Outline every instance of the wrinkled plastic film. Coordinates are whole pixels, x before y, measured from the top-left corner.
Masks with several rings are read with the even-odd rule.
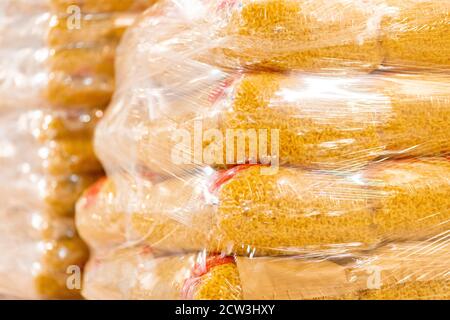
[[[114,70],[115,50],[127,27],[132,24],[138,12],[153,1],[39,1],[20,0],[16,1],[3,1],[0,5],[0,129],[0,162],[2,169],[0,173],[1,206],[0,213],[1,226],[0,245],[3,254],[0,264],[0,292],[22,298],[35,299],[80,299],[81,272],[88,257],[88,248],[79,237],[74,223],[75,203],[84,190],[103,175],[103,170],[94,152],[92,137],[95,127],[101,118],[114,90]]]
[[[331,1],[275,0],[235,1],[167,0],[153,5],[127,33],[118,50],[116,91],[110,107],[96,130],[95,149],[108,175],[86,191],[77,204],[76,224],[82,238],[89,244],[94,255],[89,264],[83,294],[92,299],[448,299],[447,243],[449,214],[450,149],[448,133],[450,94],[446,44],[449,2],[425,0],[399,1]]]
[[[322,77],[314,75],[260,73],[231,76],[201,84],[199,90],[188,90],[189,94],[166,89],[174,96],[164,97],[151,87],[135,88],[125,95],[119,95],[112,111],[102,124],[98,134],[98,148],[100,157],[105,154],[103,163],[116,163],[131,171],[147,171],[155,175],[176,177],[188,172],[198,170],[205,166],[220,167],[242,163],[270,163],[319,169],[333,169],[348,170],[384,157],[438,156],[449,154],[448,136],[445,124],[449,116],[448,106],[450,89],[447,75],[381,74],[358,77]],[[117,145],[116,149],[125,148],[132,150],[133,163],[119,158],[122,152],[111,153],[102,141],[108,141]],[[231,149],[240,141],[245,143],[245,149],[240,151]],[[254,149],[249,148],[253,142]]]
[[[80,232],[87,241],[99,248],[125,243],[143,242],[155,249],[174,252],[206,249],[211,252],[239,253],[243,255],[258,256],[267,254],[284,255],[298,254],[310,250],[319,252],[323,250],[334,252],[367,249],[389,240],[419,240],[448,230],[448,178],[449,162],[445,159],[430,159],[419,161],[408,160],[375,164],[363,170],[346,174],[315,172],[290,168],[280,168],[276,175],[262,175],[260,166],[236,167],[227,171],[220,171],[208,177],[193,176],[182,181],[174,179],[158,183],[143,190],[128,190],[125,203],[118,195],[112,180],[104,180],[86,192],[85,196],[79,201],[77,221]]]
[[[324,259],[315,259],[300,257],[268,258],[248,258],[198,254],[166,256],[145,246],[123,249],[97,256],[88,264],[83,295],[91,299],[215,299],[221,300],[244,299],[256,300],[263,299],[350,299],[354,300],[391,299],[448,299],[448,280],[446,276],[448,269],[448,247],[442,242],[431,240],[426,242],[395,244],[384,246],[376,250],[352,257],[331,257]]]

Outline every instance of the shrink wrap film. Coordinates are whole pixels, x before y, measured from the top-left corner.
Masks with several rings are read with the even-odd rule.
[[[269,299],[374,299],[401,300],[426,299],[449,299],[448,262],[448,246],[429,243],[406,243],[382,247],[374,251],[350,258],[336,257],[325,259],[314,259],[302,257],[264,258],[246,258],[199,254],[164,256],[145,246],[114,250],[109,253],[97,256],[88,265],[84,284],[83,295],[89,299],[176,299],[221,300],[246,299],[252,300]]]
[[[449,299],[447,236],[450,210],[450,149],[450,99],[448,51],[448,1],[426,0],[333,0],[329,1],[291,0],[162,0],[146,11],[127,32],[117,51],[117,81],[112,103],[96,130],[95,149],[108,175],[83,194],[76,207],[76,224],[81,236],[93,251],[82,295],[96,299]]]
[[[139,12],[144,10],[157,1],[155,0],[100,0],[102,1],[94,0],[48,0],[51,4],[52,9],[56,12],[61,13],[66,13],[68,7],[72,6],[76,6],[80,8],[83,13],[101,13],[116,12],[131,11],[135,11]]]
[[[41,10],[26,12],[22,10],[13,10],[4,23],[0,23],[0,42],[1,46],[0,55],[3,69],[0,73],[0,94],[3,98],[0,107],[16,108],[22,106],[40,108],[44,106],[55,108],[105,108],[108,104],[114,89],[114,66],[115,50],[124,32],[133,22],[138,13],[121,12],[113,12],[106,14],[81,14],[75,17],[59,16],[51,11],[48,2],[44,2],[45,4]],[[20,23],[23,27],[17,28]]]
[[[74,207],[77,199],[85,189],[103,175],[103,170],[95,155],[92,143],[94,129],[108,104],[114,89],[115,75],[114,68],[116,48],[127,27],[132,24],[138,13],[154,2],[146,0],[126,1],[107,1],[2,0],[0,4],[0,168],[0,252],[0,293],[30,299],[81,299],[80,293],[83,267],[88,258],[88,249],[77,233],[74,223]]]
[[[385,241],[402,240],[419,240],[445,232],[448,228],[450,205],[448,201],[450,165],[447,159],[427,159],[383,162],[349,174],[310,171],[294,168],[280,167],[277,173],[271,175],[263,174],[263,166],[241,166],[204,176],[195,175],[181,179],[172,179],[150,185],[138,182],[128,186],[120,185],[116,191],[112,180],[103,180],[81,198],[77,206],[77,224],[81,235],[91,246],[98,248],[125,243],[143,242],[158,250],[171,251],[198,251],[205,249],[210,252],[235,253],[246,256],[289,255],[307,252],[344,252],[370,248]]]
[[[77,267],[81,270],[88,257],[87,249],[83,242],[78,238],[64,238],[57,240],[43,240],[30,242],[25,240],[16,239],[12,242],[2,237],[0,240],[0,246],[2,251],[2,255],[0,259],[0,291],[19,297],[31,299],[59,299],[63,298],[68,299],[77,299],[81,298],[80,291],[80,287],[71,289],[67,284],[67,280],[72,273],[68,273],[69,267]]]
[[[199,85],[186,84],[186,88],[153,87],[149,84],[140,82],[130,93],[118,96],[97,133],[97,150],[104,163],[113,163],[126,169],[141,166],[157,175],[177,177],[185,172],[207,166],[218,167],[246,163],[267,163],[326,169],[355,169],[370,161],[389,156],[403,157],[444,155],[450,152],[448,123],[450,123],[450,78],[445,75],[420,74],[377,74],[359,77],[326,77],[298,74],[257,73],[240,75],[231,74],[220,79],[198,77]],[[132,152],[113,152],[109,150],[112,144],[117,151],[124,147]],[[158,90],[167,94],[164,98]]]
[[[393,14],[386,17],[382,24],[383,28],[382,46],[385,52],[385,65],[392,67],[402,69],[433,68],[437,69],[448,70],[449,65],[450,47],[450,1],[430,0],[387,0],[386,2],[393,10]]]
[[[4,206],[2,210],[8,209],[8,205],[10,200],[14,206],[25,207],[27,212],[33,212],[40,210],[50,217],[56,218],[63,217],[69,217],[73,218],[75,213],[74,206],[77,200],[85,189],[91,185],[102,173],[92,173],[84,175],[78,175],[74,174],[66,176],[54,176],[50,175],[44,176],[37,174],[29,174],[29,176],[20,173],[15,176],[2,176],[2,179],[6,179],[15,180],[7,186],[1,186],[2,194],[0,197]]]
[[[145,40],[152,48],[148,52],[152,61],[165,64],[172,60],[187,57],[191,60],[219,65],[226,68],[237,68],[283,70],[294,69],[308,71],[339,72],[343,70],[353,72],[365,72],[374,70],[380,65],[383,59],[380,43],[380,24],[386,9],[374,2],[336,0],[330,1],[286,0],[271,0],[251,1],[247,0],[227,1],[186,0],[184,1],[162,1],[146,12],[147,16],[140,21],[140,27],[136,28],[135,33],[140,40],[149,39],[148,34],[154,34],[151,40]],[[175,38],[183,40],[171,43],[165,40]],[[163,52],[158,49],[161,45],[165,47]],[[170,55],[160,55],[164,52],[170,52]]]

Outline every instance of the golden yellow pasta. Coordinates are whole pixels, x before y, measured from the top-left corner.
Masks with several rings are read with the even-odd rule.
[[[390,97],[391,104],[390,117],[381,127],[380,140],[385,147],[387,152],[396,153],[407,156],[426,156],[444,154],[448,154],[450,150],[449,126],[450,122],[450,82],[446,75],[418,74],[397,74],[385,74],[384,80],[376,84],[378,88],[383,87],[382,92]]]
[[[107,46],[101,46],[90,48],[73,48],[56,51],[49,57],[49,80],[47,86],[44,91],[44,96],[54,108],[66,109],[75,108],[105,108],[108,104],[114,89],[114,69],[115,47]]]
[[[0,0],[0,43],[2,60],[0,82],[1,128],[2,170],[0,180],[1,197],[0,216],[0,292],[27,299],[79,299],[83,268],[88,258],[88,248],[78,235],[74,220],[75,203],[84,190],[104,174],[102,167],[95,154],[92,141],[94,130],[111,98],[115,85],[115,61],[116,49],[125,31],[134,21],[139,13],[155,2],[155,0],[38,0]]]
[[[85,244],[75,235],[68,232],[67,236],[52,239],[48,238],[44,235],[40,240],[31,242],[25,239],[16,239],[13,244],[9,242],[2,237],[0,240],[0,246],[2,250],[0,273],[0,286],[2,290],[8,289],[7,291],[19,297],[33,299],[77,299],[81,298],[80,293],[80,281],[81,271],[88,258],[88,250]],[[73,283],[74,286],[67,285]],[[74,281],[71,281],[71,275]],[[74,273],[78,271],[78,275]]]
[[[324,169],[352,169],[365,165],[368,161],[385,156],[434,156],[450,153],[450,80],[444,75],[380,74],[362,77],[324,77],[308,75],[267,73],[255,73],[229,77],[223,80],[209,83],[205,92],[195,96],[181,94],[178,102],[174,104],[163,100],[155,103],[154,113],[137,104],[141,118],[139,133],[133,143],[137,143],[138,157],[136,161],[158,174],[176,176],[193,168],[209,165],[220,167],[253,161],[264,163],[276,160],[281,164]],[[137,127],[134,122],[122,122],[120,131]],[[180,162],[173,156],[178,149],[183,150]],[[179,140],[180,133],[188,133],[189,141]],[[212,157],[206,157],[206,151],[211,147],[214,152]],[[103,126],[98,136],[108,140],[109,136],[102,137]],[[242,147],[243,152],[236,151],[238,147]],[[193,155],[200,153],[201,159]],[[110,125],[107,117],[105,125]],[[200,143],[201,150],[195,146]],[[118,106],[123,105],[119,99]],[[228,152],[232,157],[229,161]]]
[[[85,240],[95,246],[101,247],[126,241],[146,243],[156,249],[169,251],[200,250],[205,248],[213,252],[233,252],[243,255],[284,255],[313,250],[342,251],[366,248],[377,244],[384,240],[421,239],[447,231],[450,211],[448,177],[450,173],[450,162],[444,159],[389,162],[373,165],[367,169],[349,174],[331,174],[281,167],[277,173],[271,175],[263,172],[268,167],[254,166],[240,166],[220,173],[214,178],[205,179],[199,176],[170,180],[137,190],[130,188],[123,190],[119,198],[101,191],[97,196],[80,200],[77,212],[77,221],[80,232]],[[124,204],[137,202],[141,205],[136,207],[130,206],[122,212]],[[120,199],[127,199],[120,208]],[[86,203],[91,205],[86,209]]]
[[[109,77],[99,77],[95,76],[89,77],[80,77],[74,76],[64,73],[55,73],[57,72],[51,74],[47,86],[44,91],[44,96],[49,103],[55,108],[104,108],[109,104],[114,88],[114,80]]]
[[[113,79],[114,75],[114,69],[115,47],[105,46],[101,47],[89,48],[74,48],[56,51],[50,58],[49,62],[49,66],[52,72],[59,73],[65,73],[74,77],[87,77],[85,78],[101,76]]]
[[[52,175],[64,175],[68,173],[94,173],[101,172],[102,168],[94,152],[92,142],[90,139],[78,138],[74,139],[56,140],[50,141],[42,146],[39,155],[42,160],[42,166],[46,172]]]
[[[69,267],[73,266],[77,266],[81,269],[88,259],[88,250],[84,243],[78,238],[69,239],[54,241],[49,241],[45,242],[47,249],[40,263],[42,266],[42,272],[37,275],[35,281],[36,290],[39,296],[49,299],[75,299],[80,297],[80,289],[72,289],[67,287],[67,279],[71,273],[67,273]]]
[[[362,291],[359,295],[359,300],[449,300],[450,298],[449,292],[450,286],[450,281],[441,281],[414,282],[395,285],[395,286],[384,287],[377,290],[370,290]]]
[[[198,224],[202,226],[199,230],[174,220],[169,216],[163,213],[152,215],[135,215],[131,208],[131,199],[120,197],[112,180],[108,179],[101,179],[84,193],[77,203],[76,214],[76,225],[81,236],[90,246],[100,248],[117,246],[129,242],[136,242],[144,239],[148,236],[152,240],[148,242],[160,242],[160,247],[169,251],[183,248],[187,250],[196,250],[198,243],[212,243],[204,228],[210,227],[212,222],[212,213],[207,207],[196,216]],[[184,197],[180,196],[177,201],[173,203],[173,209],[183,203],[187,203],[190,195],[185,192]],[[151,197],[162,205],[168,204],[167,199],[159,199]],[[162,183],[159,190],[163,193],[167,186]],[[145,203],[140,203],[141,199],[137,198],[138,204],[145,207]]]
[[[386,4],[391,6],[392,13],[386,16],[382,24],[383,32],[382,45],[385,52],[385,64],[391,66],[401,69],[405,69],[426,68],[439,70],[449,68],[450,64],[450,2],[445,0],[386,0]]]
[[[79,7],[83,13],[100,13],[120,11],[124,11],[133,10],[140,11],[152,5],[156,0],[100,0],[102,1],[94,0],[50,0],[53,10],[58,13],[66,14],[69,6],[74,5]]]
[[[53,178],[49,177],[45,180],[46,184],[44,194],[44,200],[48,208],[48,215],[55,217],[73,217],[75,212],[75,204],[78,199],[86,188],[93,184],[102,174],[101,172],[95,173],[80,175],[73,174],[68,176],[57,177]]]
[[[72,109],[70,110],[34,110],[24,116],[31,122],[30,128],[33,132],[34,136],[43,142],[51,140],[63,140],[77,137],[87,139],[93,136],[94,129],[103,116],[103,111],[99,109]]]
[[[82,238],[90,240],[90,245],[94,247],[119,245],[126,242],[126,223],[127,219],[120,202],[117,198],[115,187],[111,180],[107,180],[106,178],[102,178],[84,192],[77,204],[77,210],[76,223]],[[93,220],[97,223],[92,224]]]
[[[405,243],[391,245],[347,259],[339,257],[315,259],[302,257],[263,258],[237,258],[213,255],[197,254],[165,256],[147,246],[140,246],[110,251],[106,254],[97,254],[88,265],[84,281],[83,296],[89,299],[149,299],[240,300],[282,299],[293,300],[318,299],[372,299],[376,300],[389,299],[397,300],[406,299],[449,299],[448,287],[450,282],[446,273],[449,267],[448,256],[448,246],[428,243]]]
[[[89,47],[103,45],[108,45],[112,46],[118,44],[129,23],[126,22],[134,19],[123,20],[126,16],[118,14],[105,15],[82,15],[80,21],[74,21],[73,18],[60,17],[56,16],[52,19],[49,31],[47,37],[47,42],[50,47],[55,49],[74,48],[82,46]]]
[[[449,229],[450,208],[449,193],[450,162],[446,160],[408,161],[400,161],[397,165],[381,164],[373,166],[374,171],[367,174],[373,185],[374,189],[379,191],[380,199],[375,199],[373,206],[375,211],[374,221],[379,233],[388,238],[392,236],[396,238],[407,238],[413,235],[417,237],[423,237],[430,234],[438,234]]]
[[[370,71],[376,69],[382,61],[382,54],[379,42],[379,26],[369,24],[370,19],[377,14],[377,10],[381,10],[372,4],[335,0],[327,1],[279,0],[241,0],[228,3],[223,1],[218,10],[231,10],[225,29],[218,35],[224,38],[225,45],[223,50],[226,57],[237,64],[264,69],[287,70],[295,69],[308,70],[327,70],[332,71],[341,68]]]

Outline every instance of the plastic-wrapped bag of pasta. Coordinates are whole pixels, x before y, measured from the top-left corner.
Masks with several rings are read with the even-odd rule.
[[[245,256],[286,255],[300,254],[308,251],[333,253],[369,249],[386,241],[419,240],[448,231],[450,190],[449,186],[450,160],[439,158],[424,160],[383,161],[352,173],[310,171],[305,169],[280,167],[275,174],[265,175],[266,167],[255,165],[240,166],[203,175],[198,174],[156,183],[135,182],[116,187],[114,178],[103,180],[88,190],[78,203],[77,218],[78,229],[85,240],[96,249],[126,243],[142,242],[158,250],[175,252],[198,251],[205,249],[210,252],[235,253]]]
[[[311,1],[307,0],[226,0],[222,1],[190,0],[174,1],[166,0],[158,2],[141,20],[130,39],[142,45],[139,53],[132,52],[130,56],[145,55],[153,67],[145,72],[163,73],[159,78],[155,77],[154,81],[164,81],[163,70],[178,69],[181,73],[189,67],[196,67],[200,70],[206,63],[234,69],[267,70],[297,70],[337,74],[373,71],[381,65],[406,67],[448,68],[448,36],[449,0],[376,0],[372,1],[354,0]],[[142,70],[142,66],[136,63],[135,68]],[[171,79],[167,77],[167,83],[171,83]],[[190,72],[181,75],[194,75]]]
[[[116,48],[127,27],[133,22],[138,13],[154,2],[149,0],[107,1],[6,0],[0,2],[0,199],[0,246],[3,254],[0,260],[0,292],[22,298],[80,298],[81,272],[88,257],[87,247],[79,237],[74,225],[75,202],[85,189],[103,175],[103,170],[95,155],[92,140],[94,129],[110,100],[114,87],[114,65]]]
[[[0,143],[4,151],[0,157],[0,162],[3,168],[2,172],[9,175],[20,174],[24,175],[29,173],[59,177],[73,174],[88,175],[101,173],[102,168],[94,153],[92,142],[92,132],[99,119],[104,113],[100,110],[84,111],[86,110],[56,111],[41,109],[33,109],[29,110],[14,110],[10,112],[3,111],[0,118]]]
[[[444,236],[449,231],[450,131],[450,88],[446,62],[445,33],[446,2],[419,0],[397,4],[393,1],[349,1],[263,0],[239,1],[165,0],[150,8],[127,33],[118,50],[116,91],[111,106],[97,128],[94,148],[109,175],[86,192],[77,205],[76,223],[81,236],[101,260],[91,260],[93,273],[107,251],[106,266],[119,280],[122,266],[115,262],[123,256],[132,277],[143,268],[143,279],[128,279],[132,283],[124,297],[109,279],[97,287],[95,279],[85,281],[94,285],[83,294],[102,298],[103,285],[118,298],[148,297],[175,298],[185,291],[188,298],[249,298],[248,289],[223,291],[216,278],[207,276],[213,288],[197,286],[206,271],[193,279],[195,289],[185,284],[186,274],[196,274],[195,262],[200,251],[211,255],[212,264],[230,275],[226,283],[240,283],[244,271],[238,267],[247,261],[282,261],[290,266],[293,255],[325,260],[345,272],[358,268],[351,262],[330,260],[344,255],[357,262],[360,257],[379,257],[383,245],[402,246],[411,241],[424,246],[427,239]],[[370,297],[434,298],[421,286],[436,286],[437,297],[444,297],[448,279],[435,283],[431,277],[430,282],[405,284],[394,281],[374,292],[363,286],[335,294],[329,288],[321,294],[291,296],[295,298],[326,298],[330,296],[356,299]],[[167,283],[148,274],[172,270],[162,263],[159,271],[159,258],[175,268],[174,277],[178,280]],[[409,47],[425,36],[431,42],[415,55]],[[445,257],[424,254],[424,263],[435,261],[445,264]],[[142,248],[152,259],[141,261],[138,253]],[[415,19],[422,7],[428,19]],[[437,20],[435,28],[426,28],[426,22]],[[130,251],[116,249],[138,245]],[[408,28],[419,30],[415,38]],[[397,29],[399,21],[409,26]],[[176,266],[187,262],[187,268]]]
[[[196,253],[166,256],[147,246],[141,246],[118,249],[95,256],[88,265],[84,282],[83,295],[90,299],[183,299],[216,300],[248,299],[252,300],[285,299],[359,299],[363,300],[382,299],[392,300],[433,299],[449,299],[449,280],[447,275],[449,266],[449,247],[443,243],[431,238],[429,242],[392,244],[353,257],[337,256],[317,259],[301,256],[276,258],[272,257],[252,258],[234,257]]]
[[[334,17],[319,21],[332,29],[349,15],[347,11],[358,5],[358,1],[327,1],[326,3],[294,0],[290,1],[186,1],[163,1],[148,11],[128,34],[119,50],[117,90],[111,111],[98,132],[97,150],[104,162],[133,172],[137,164],[153,174],[173,177],[209,165],[216,167],[247,163],[264,163],[325,169],[350,169],[387,156],[437,156],[449,153],[447,122],[449,115],[449,76],[444,73],[433,73],[434,68],[422,73],[384,72],[381,63],[375,65],[371,75],[344,75],[355,71],[361,59],[352,60],[354,64],[341,66],[331,70],[324,68],[268,68],[261,66],[264,62],[244,58],[232,59],[222,51],[232,50],[245,52],[245,41],[250,41],[252,49],[260,48],[270,61],[288,61],[287,55],[276,59],[263,50],[274,47],[278,50],[294,48],[294,55],[303,53],[294,46],[296,41],[312,46],[316,39],[288,36],[294,31],[303,32],[301,27],[292,26],[309,16],[299,9],[312,10],[314,6]],[[379,16],[380,24],[400,10],[391,10],[394,6],[381,1],[373,1]],[[287,6],[292,6],[291,13],[302,13],[302,19],[287,18]],[[442,9],[441,2],[426,1],[435,13]],[[340,59],[318,54],[314,58],[329,63]],[[246,25],[244,36],[229,25]],[[338,39],[332,32],[314,32],[313,34]],[[304,57],[293,61],[307,62],[313,59]],[[268,46],[260,37],[277,44]],[[266,18],[274,23],[267,26],[263,22]],[[279,44],[285,34],[289,41]],[[298,70],[314,71],[314,73],[299,73]],[[351,19],[353,28],[357,29],[355,20]],[[260,15],[249,14],[256,9]],[[354,35],[347,30],[346,37]],[[233,35],[224,36],[225,30]],[[209,10],[216,14],[203,14]],[[363,55],[371,51],[364,48]],[[349,52],[359,52],[352,47]],[[220,45],[228,48],[220,51]],[[328,6],[335,8],[327,11]],[[369,10],[370,6],[361,6]]]
[[[127,33],[117,52],[117,88],[111,106],[97,128],[94,148],[108,174],[81,196],[76,209],[77,228],[94,253],[85,282],[84,295],[89,298],[150,299],[239,299],[290,298],[295,299],[448,298],[448,248],[444,241],[449,229],[450,197],[450,129],[450,89],[445,56],[446,2],[428,1],[347,1],[267,0],[237,1],[165,0],[150,8]],[[386,281],[375,287],[367,285],[366,268],[382,267]],[[428,41],[415,51],[406,49],[424,38]],[[409,253],[416,265],[402,264]],[[436,263],[438,268],[428,273],[428,265]],[[439,239],[443,245],[427,251]],[[414,277],[415,270],[430,277]],[[426,27],[431,20],[436,22],[433,28]],[[424,11],[426,18],[416,19]]]
[[[42,222],[43,225],[51,221],[52,225],[39,230],[40,227],[23,224],[14,227],[8,225],[8,233],[23,232],[25,228],[30,228],[29,233],[33,230],[34,238],[25,237],[7,234],[3,230],[0,239],[0,245],[2,252],[0,260],[0,291],[20,298],[35,299],[81,299],[80,293],[82,276],[81,272],[88,257],[88,249],[76,233],[71,219],[72,225],[57,225],[64,224],[62,220],[58,221],[51,219],[43,222],[44,216],[35,211],[26,218],[33,218],[34,223]],[[17,210],[13,207],[7,207],[8,210]],[[25,213],[18,210],[19,215]],[[1,219],[5,218],[2,213]],[[51,236],[45,234],[50,232]]]
[[[0,118],[1,146],[0,162],[2,170],[0,172],[0,219],[1,223],[0,244],[2,255],[0,262],[0,292],[27,299],[48,298],[52,299],[63,298],[73,299],[80,298],[81,271],[88,257],[87,247],[78,236],[74,223],[74,205],[81,193],[101,175],[101,168],[93,153],[89,137],[98,118],[93,114],[68,113],[46,110],[17,110],[9,112],[3,111]],[[72,276],[74,283],[68,285]]]
[[[114,69],[115,49],[126,28],[133,22],[136,15],[131,13],[86,14],[82,11],[69,15],[64,11],[60,13],[54,13],[48,8],[37,13],[23,14],[19,12],[10,17],[10,21],[0,28],[1,32],[0,41],[2,48],[0,52],[3,70],[0,76],[0,93],[2,97],[2,104],[11,107],[22,105],[40,108],[47,106],[54,108],[103,108],[107,106],[114,89]],[[16,28],[19,23],[24,28]]]
[[[382,24],[382,40],[381,44],[384,51],[384,64],[391,68],[404,69],[423,69],[430,68],[447,72],[449,68],[450,42],[449,31],[450,33],[450,1],[446,0],[442,1],[436,0],[386,0],[386,5],[390,6],[392,14],[385,17]]]
[[[176,177],[181,174],[207,166],[220,167],[246,163],[270,163],[274,165],[307,167],[317,169],[354,169],[374,160],[389,156],[401,157],[446,155],[450,153],[448,122],[450,115],[450,77],[446,75],[420,74],[388,74],[384,73],[355,77],[322,76],[301,74],[257,73],[245,74],[215,73],[210,69],[210,80],[199,76],[199,84],[180,84],[181,88],[174,88],[138,81],[116,96],[112,110],[102,123],[97,135],[97,150],[104,163],[116,163],[120,167],[132,168],[136,164],[157,175]],[[129,150],[133,153],[117,151],[123,149]]]

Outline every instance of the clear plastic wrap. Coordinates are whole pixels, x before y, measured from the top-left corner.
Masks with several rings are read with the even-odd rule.
[[[177,1],[166,0],[156,4],[139,23],[139,27],[133,31],[132,41],[139,44],[139,52],[132,53],[135,59],[141,56],[150,66],[145,72],[162,73],[153,79],[161,81],[165,71],[178,70],[183,74],[183,64],[200,70],[205,63],[233,69],[297,70],[330,73],[348,73],[374,71],[386,60],[402,67],[409,66],[448,70],[448,38],[449,0],[429,0],[386,1],[344,0],[321,1],[298,0],[248,0],[226,1],[187,0]],[[386,59],[395,44],[398,48],[398,59]],[[422,43],[420,39],[426,39],[427,43]],[[144,71],[140,65],[135,68]]]
[[[32,173],[41,175],[68,176],[72,174],[89,174],[101,172],[102,168],[94,152],[92,141],[92,130],[102,113],[86,112],[76,113],[66,113],[62,111],[41,110],[2,112],[0,119],[0,143],[2,150],[0,157],[0,163],[5,170],[5,173],[10,175],[14,173],[23,174]]]
[[[176,2],[162,1],[150,9],[125,38],[118,56],[118,89],[110,111],[97,134],[97,149],[102,161],[114,171],[119,167],[133,175],[142,170],[161,176],[179,177],[187,172],[201,170],[206,166],[219,167],[247,163],[272,163],[322,169],[351,169],[385,157],[437,156],[449,153],[447,122],[449,118],[450,78],[441,66],[428,66],[417,63],[417,67],[426,68],[426,72],[418,73],[381,72],[387,68],[378,63],[372,69],[379,69],[368,75],[344,75],[360,69],[362,58],[352,59],[350,53],[343,53],[351,62],[333,58],[319,52],[313,58],[289,59],[290,55],[303,55],[303,51],[295,45],[298,41],[310,46],[319,41],[318,49],[327,48],[327,40],[340,41],[340,37],[332,32],[320,32],[314,28],[311,32],[315,37],[331,37],[318,40],[290,34],[304,31],[300,26],[298,31],[294,25],[320,11],[320,23],[331,29],[339,25],[343,37],[352,37],[355,44],[356,35],[343,27],[348,18],[354,28],[382,25],[390,25],[387,21],[404,10],[417,15],[414,4],[421,3],[433,13],[443,11],[448,1],[417,0],[409,5],[396,6],[383,1],[325,1],[217,1],[185,0]],[[371,12],[361,23],[350,18],[356,9]],[[289,64],[295,62],[319,64],[312,68],[304,68]],[[248,53],[248,57],[230,58],[231,51]],[[274,48],[285,52],[277,58],[266,52]],[[370,54],[366,47],[359,52],[352,47],[347,49],[356,54]],[[409,27],[422,33],[434,28],[414,26]],[[398,69],[412,71],[407,60]],[[320,63],[337,63],[334,68],[320,67]],[[428,55],[447,57],[445,46],[441,52]],[[242,151],[232,144],[236,141],[245,143]],[[429,40],[439,42],[438,36],[430,33]],[[420,47],[431,50],[442,45]],[[430,61],[426,56],[417,53],[417,57]],[[292,19],[291,14],[301,15],[300,19]],[[232,31],[240,26],[248,31]],[[298,73],[305,69],[316,73]],[[446,28],[444,13],[441,23]],[[381,34],[375,43],[382,43]],[[251,149],[252,138],[257,141]],[[283,63],[287,66],[272,66]]]
[[[0,162],[2,170],[0,172],[0,244],[2,255],[0,259],[0,292],[31,299],[44,298],[54,299],[59,298],[75,299],[80,297],[80,287],[70,289],[66,282],[69,278],[68,269],[76,267],[81,271],[88,257],[87,247],[78,236],[74,224],[74,205],[81,193],[102,174],[101,167],[89,146],[94,123],[99,120],[91,114],[79,115],[42,109],[38,110],[2,112],[0,118],[1,137],[0,142]]]
[[[103,175],[103,170],[94,152],[92,138],[95,126],[103,116],[103,110],[109,102],[114,88],[115,77],[114,66],[116,48],[127,27],[133,22],[138,13],[154,2],[149,0],[107,1],[2,0],[0,4],[0,225],[0,292],[22,298],[72,299],[80,297],[80,285],[72,285],[69,281],[81,282],[81,272],[88,257],[88,249],[78,235],[74,224],[75,202],[85,189]]]
[[[196,175],[182,179],[172,179],[143,188],[130,186],[122,192],[124,198],[117,194],[113,182],[104,180],[88,191],[78,204],[77,224],[83,238],[97,248],[123,243],[143,242],[158,250],[171,251],[199,251],[203,249],[212,252],[236,253],[250,256],[299,254],[308,251],[329,251],[334,252],[367,249],[385,241],[400,240],[419,240],[448,230],[450,189],[450,162],[445,159],[430,159],[419,161],[408,160],[375,164],[363,170],[347,174],[339,173],[313,172],[294,168],[282,168],[274,175],[261,174],[261,166],[241,166],[204,176]]]
[[[118,95],[112,107],[114,109],[101,125],[98,135],[97,151],[105,164],[117,159],[118,164],[132,171],[138,165],[155,174],[176,177],[186,172],[207,166],[217,167],[246,163],[267,163],[326,169],[350,169],[387,156],[405,157],[422,155],[433,156],[450,153],[448,124],[450,117],[450,77],[446,75],[418,74],[379,74],[357,77],[323,77],[315,75],[264,73],[240,74],[211,73],[217,79],[207,79],[199,75],[199,83],[161,86],[139,82],[122,95]],[[110,142],[120,148],[120,144],[132,151],[132,161],[129,153],[110,152]]]
[[[34,299],[40,298],[55,299],[80,299],[80,288],[69,288],[67,281],[70,275],[69,269],[77,266],[81,269],[88,257],[88,251],[85,245],[80,239],[76,237],[56,239],[46,239],[42,238],[38,241],[27,241],[23,239],[6,239],[2,236],[0,239],[0,246],[2,253],[0,260],[0,287],[3,292],[23,298]]]
[[[38,177],[34,175],[28,175],[17,180],[2,176],[0,187],[0,249],[2,253],[0,260],[0,291],[12,295],[22,298],[34,299],[41,298],[53,299],[58,298],[80,298],[80,287],[72,288],[68,287],[67,282],[71,276],[70,269],[76,267],[81,271],[88,257],[88,249],[79,237],[76,231],[73,218],[74,210],[74,203],[78,195],[94,176],[85,177],[84,185],[74,186],[77,177],[73,176],[69,185],[59,182],[53,182],[47,177]],[[2,183],[9,180],[8,184]]]
[[[234,1],[164,0],[151,7],[126,34],[118,50],[116,91],[112,103],[96,130],[95,149],[108,175],[85,192],[76,206],[76,226],[94,254],[88,268],[83,294],[88,298],[105,299],[449,299],[449,265],[447,242],[450,217],[450,82],[447,41],[450,2],[429,0],[385,1],[238,0]],[[369,285],[367,271],[380,268],[383,280],[376,288]]]
[[[38,108],[45,106],[56,108],[106,108],[114,89],[114,67],[115,49],[127,27],[134,22],[137,13],[121,12],[113,12],[106,14],[88,14],[82,11],[77,15],[68,15],[65,10],[61,13],[51,11],[48,1],[40,10],[28,12],[19,9],[13,10],[6,21],[0,24],[0,53],[2,70],[0,74],[0,94],[2,98],[1,107],[17,107],[17,105]],[[16,28],[20,24],[24,28]],[[101,2],[107,4],[109,1]]]
[[[317,259],[304,257],[256,258],[229,257],[216,255],[194,254],[163,256],[149,247],[143,246],[115,250],[109,253],[98,255],[88,264],[84,284],[83,295],[90,299],[182,299],[217,300],[248,299],[253,300],[266,299],[359,299],[363,300],[382,299],[449,299],[449,282],[447,274],[449,267],[449,247],[445,242],[430,240],[429,242],[392,244],[352,257],[339,256]]]
[[[8,179],[11,181],[4,189],[0,198],[5,206],[2,210],[7,210],[7,199],[11,198],[17,204],[28,209],[30,212],[39,209],[48,215],[55,218],[62,217],[73,217],[74,213],[74,204],[85,189],[95,182],[102,173],[94,173],[79,175],[73,174],[66,176],[55,176],[47,175],[18,173],[16,177],[10,176],[2,176],[2,179]]]
[[[382,45],[385,57],[384,64],[388,66],[401,69],[432,68],[444,70],[448,70],[449,66],[450,46],[450,2],[447,0],[387,0],[386,3],[393,9],[391,15],[385,17],[382,26],[383,33],[382,38]]]
[[[48,0],[51,4],[52,10],[59,12],[65,12],[67,8],[73,5],[79,7],[83,13],[104,13],[113,12],[134,11],[139,12],[144,10],[157,1],[155,0],[106,0],[101,1],[95,0]]]

